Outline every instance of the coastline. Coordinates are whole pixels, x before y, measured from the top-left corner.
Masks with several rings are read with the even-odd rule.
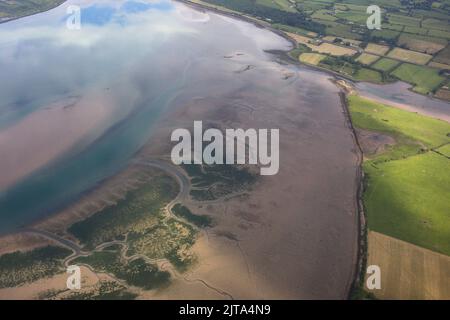
[[[356,197],[357,215],[359,230],[358,229],[359,239],[357,246],[357,259],[353,273],[354,277],[350,279],[352,283],[350,284],[348,292],[350,298],[353,289],[360,280],[361,282],[361,277],[365,255],[364,254],[366,246],[365,239],[365,218],[362,200],[363,183],[364,175],[362,171],[362,151],[348,110],[347,97],[348,92],[344,90],[339,93],[341,100],[341,105],[344,111],[345,117],[350,130],[351,130],[357,149],[357,155],[358,159],[356,177],[357,181],[356,186]],[[229,16],[235,19],[239,19],[251,23],[260,28],[264,28],[277,34],[294,44],[295,44],[295,41],[283,32],[265,25],[254,20],[241,15],[224,12],[218,9],[205,7],[200,4],[185,0],[176,0],[178,1],[192,7],[211,11],[223,15]],[[297,64],[317,71],[326,73],[332,76],[334,80],[339,79],[343,79],[352,83],[354,82],[341,75],[337,74],[332,71],[324,69],[319,67],[307,66],[298,62]],[[46,220],[50,220],[56,218],[58,215],[50,215],[43,218]],[[20,234],[21,230],[14,232]],[[131,162],[128,166],[132,166]],[[4,238],[2,234],[0,238]],[[36,222],[31,225],[36,225]]]
[[[228,13],[204,7],[199,4],[196,4],[189,1],[181,0],[177,0],[180,2],[195,8],[203,10],[209,10],[216,13],[229,16],[235,19],[238,19],[246,22],[251,23],[259,28],[263,28],[273,32],[287,40],[294,46],[297,45],[295,41],[283,32],[275,29],[249,18],[246,18],[240,15]],[[351,276],[348,280],[347,289],[346,287],[347,296],[350,296],[354,284],[358,281],[360,272],[360,266],[361,256],[360,252],[361,244],[359,242],[355,243],[357,256],[354,265]],[[51,214],[40,219],[31,224],[32,228],[40,225],[45,224],[45,222],[58,221],[64,213],[58,212],[53,215]],[[360,161],[354,165],[357,166],[356,179],[358,180],[356,185],[357,189],[355,195],[359,194],[360,186],[362,182],[361,177],[361,172]],[[330,71],[303,65],[299,62],[295,64],[317,71],[323,72],[335,78],[344,78]],[[352,127],[350,116],[345,111],[346,106],[343,104],[345,116],[349,126]],[[12,235],[22,236],[23,232],[19,229],[12,233]],[[356,211],[355,219],[361,221],[360,210]],[[360,204],[359,205],[360,199],[356,198],[356,205],[359,209]],[[289,63],[293,64],[296,60],[290,59]],[[359,230],[357,235],[360,237],[361,231]],[[361,228],[360,222],[358,222],[358,227]],[[353,138],[357,141],[356,134]],[[79,200],[84,196],[80,195]],[[60,225],[58,222],[54,225]],[[281,51],[285,53],[288,51]],[[115,177],[109,177],[112,179]],[[43,239],[44,242],[47,239]]]
[[[188,0],[172,0],[182,3],[186,5],[200,10],[209,11],[222,15],[234,18],[246,22],[251,23],[257,27],[266,29],[280,36],[291,43],[294,47],[297,46],[297,42],[286,33],[278,29],[271,27],[269,23],[259,20],[256,18],[251,18],[243,14],[225,11],[217,8],[212,7]],[[352,83],[371,83],[379,85],[387,85],[392,83],[377,83],[369,81],[359,81],[334,71],[318,66],[301,63],[287,55],[287,52],[285,52],[292,64],[299,65],[303,67],[307,67],[313,70],[320,71],[329,74],[329,75],[339,79],[343,79]],[[441,102],[450,103],[449,101],[435,97],[431,97],[428,95],[416,92],[412,90],[413,84],[411,84],[397,79],[393,83],[399,82],[406,83],[409,85],[408,91],[430,99],[434,99]],[[376,98],[369,98],[372,100],[386,104],[398,104],[394,101],[381,99],[377,100]],[[420,113],[420,110],[414,109],[418,111],[411,111]],[[429,116],[434,117],[434,116],[427,114],[423,114]],[[404,109],[410,111],[412,109]],[[449,120],[443,120],[449,122]]]
[[[393,107],[410,112],[421,114],[421,115],[433,118],[450,123],[450,115],[443,114],[439,114],[432,112],[427,111],[429,110],[423,110],[417,107],[403,103],[396,102],[391,100],[377,97],[376,98],[370,95],[362,93],[356,89],[355,89],[359,96],[368,100]],[[428,99],[434,99],[432,98],[427,96]],[[443,100],[437,100],[440,101],[446,102]],[[450,105],[449,108],[450,111]]]
[[[348,126],[352,134],[356,148],[356,153],[358,161],[357,167],[357,171],[355,179],[356,189],[356,205],[358,232],[357,255],[356,263],[353,275],[353,280],[348,291],[348,299],[351,300],[354,293],[361,285],[361,281],[364,279],[363,274],[367,258],[367,230],[366,217],[363,200],[364,184],[364,177],[363,164],[364,154],[351,118],[347,96],[348,92],[344,86],[339,94],[341,99],[341,103]],[[340,87],[338,83],[335,84]]]
[[[62,0],[62,2],[57,5],[50,8],[49,8],[35,12],[22,16],[16,17],[9,19],[1,21],[0,20],[0,25],[4,23],[12,22],[13,21],[28,17],[38,14],[46,12],[54,9],[64,4],[68,0]]]

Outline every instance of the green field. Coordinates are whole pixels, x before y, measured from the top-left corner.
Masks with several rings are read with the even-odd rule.
[[[439,87],[445,80],[445,78],[439,75],[439,71],[435,69],[424,66],[420,66],[407,63],[404,63],[394,70],[391,74],[401,80],[409,83],[414,84],[413,90],[419,93],[426,94],[433,91]]]
[[[381,83],[382,81],[382,75],[377,71],[365,68],[361,68],[357,70],[357,71],[353,76],[356,80],[377,83]]]
[[[384,152],[364,162],[365,181],[364,203],[368,219],[368,225],[369,229],[439,252],[450,255],[450,221],[448,215],[450,211],[450,203],[448,199],[448,193],[450,189],[450,162],[448,158],[433,151],[432,148],[437,148],[450,143],[450,123],[430,118],[366,100],[357,96],[349,96],[349,102],[351,114],[354,125],[359,128],[378,132],[389,135],[395,138],[397,144]]]
[[[368,225],[371,230],[377,231],[444,254],[450,255],[450,224],[448,214],[450,210],[450,203],[448,199],[448,192],[450,188],[450,160],[431,151],[425,154],[413,156],[403,160],[392,161],[382,164],[378,164],[376,168],[368,164],[363,167],[368,177],[368,188],[364,197],[364,201],[368,216]]]
[[[438,152],[442,154],[447,157],[450,157],[450,144],[446,144],[448,145],[443,146],[440,148],[436,150]]]
[[[387,72],[393,69],[401,63],[399,61],[387,58],[383,58],[379,60],[371,66],[372,68],[385,72]]]

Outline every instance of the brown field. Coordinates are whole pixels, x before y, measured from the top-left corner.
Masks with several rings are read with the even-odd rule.
[[[310,44],[308,43],[314,39],[308,37],[299,35],[294,33],[291,33],[287,32],[288,35],[292,38],[299,43],[306,44]]]
[[[439,52],[433,61],[441,63],[450,64],[450,46],[447,46],[446,48]]]
[[[450,65],[436,62],[432,61],[427,65],[434,68],[450,70]]]
[[[446,89],[440,89],[436,92],[435,96],[438,98],[445,100],[450,101],[450,90]]]
[[[352,56],[356,54],[357,52],[356,50],[339,46],[328,43],[323,43],[318,46],[312,45],[308,45],[311,49],[320,53],[331,54],[329,55],[338,56]]]
[[[314,65],[318,65],[326,56],[321,54],[313,53],[302,53],[299,58],[301,62],[302,62]]]
[[[373,293],[377,298],[384,299],[450,299],[450,257],[411,244],[370,230],[368,237],[369,246],[368,253],[368,265],[378,265],[381,270],[381,289],[369,291]]]
[[[446,46],[438,43],[432,42],[431,42],[419,39],[415,39],[408,36],[401,35],[399,38],[398,43],[399,46],[406,46],[408,49],[424,53],[430,54],[434,54],[438,52]]]
[[[310,38],[291,33],[287,34],[299,43],[301,43],[307,46],[316,52],[328,54],[335,56],[345,56],[343,55],[351,56],[356,55],[357,51],[353,49],[340,46],[328,43],[321,43],[319,46],[311,43],[315,40]]]
[[[338,37],[332,36],[326,36],[322,38],[324,39],[322,40],[332,42]]]
[[[379,55],[383,55],[385,54],[389,51],[389,47],[372,43],[369,43],[366,48],[365,50],[366,52],[375,54]]]
[[[379,56],[366,53],[363,53],[355,60],[365,65],[369,65],[373,63],[379,59],[380,58]]]
[[[389,52],[388,57],[412,63],[421,65],[425,65],[427,63],[432,59],[431,55],[421,53],[403,49],[401,48],[395,48]]]

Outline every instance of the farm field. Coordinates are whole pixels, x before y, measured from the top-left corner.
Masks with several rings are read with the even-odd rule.
[[[450,184],[450,163],[446,157],[432,152],[411,156],[405,159],[391,161],[374,165],[372,161],[364,164],[364,169],[368,177],[368,188],[364,197],[368,218],[368,228],[440,253],[450,255],[450,224],[446,215],[450,210],[450,205],[448,201],[448,192]]]
[[[439,52],[435,58],[432,60],[439,63],[450,64],[450,46],[447,46],[446,48]]]
[[[299,58],[301,62],[314,65],[318,65],[322,60],[326,58],[326,56],[322,54],[312,53],[302,53]]]
[[[427,63],[432,59],[432,55],[429,55],[400,48],[395,48],[387,54],[387,58],[388,57],[412,63],[421,65],[425,65]]]
[[[326,68],[358,81],[366,81],[389,83],[396,79],[388,74],[395,66],[392,61],[382,59],[387,58],[417,65],[427,65],[430,61],[450,65],[449,57],[450,23],[448,18],[450,10],[450,3],[443,1],[406,4],[399,1],[387,1],[383,0],[363,1],[346,0],[339,2],[328,0],[290,0],[288,5],[283,1],[260,0],[255,2],[251,0],[205,0],[204,2],[215,6],[219,5],[228,9],[237,11],[260,20],[288,33],[300,44],[305,44],[314,52],[343,59],[319,63],[321,67]],[[446,100],[450,99],[445,90],[439,89],[443,82],[434,85],[439,78],[431,72],[426,71],[427,76],[431,76],[432,84],[424,84],[415,74],[414,80],[403,80],[416,84],[415,91],[422,94],[432,94],[436,97]],[[368,16],[366,12],[367,5],[377,4],[382,8],[383,20],[381,30],[367,30],[366,23]],[[402,74],[408,68],[404,67],[394,76],[401,80],[411,78]],[[296,61],[302,52],[295,48],[290,54]],[[367,70],[357,71],[359,63],[365,65]],[[442,70],[446,68],[440,65],[431,66]],[[379,71],[383,72],[381,78],[377,75]],[[291,34],[308,37],[296,37]],[[356,54],[364,51],[364,55]]]
[[[419,66],[407,63],[403,63],[390,74],[404,81],[415,85],[413,90],[423,94],[427,94],[432,91],[437,89],[445,80],[445,78],[439,75],[439,71],[425,66]]]
[[[368,140],[360,137],[363,150],[368,150],[367,145],[375,146],[376,153],[369,154],[365,151],[365,159],[363,166],[365,177],[365,190],[363,196],[368,232],[368,265],[377,265],[381,267],[382,281],[381,289],[370,292],[382,299],[448,299],[450,294],[448,279],[444,274],[450,272],[450,224],[446,213],[450,211],[450,204],[447,199],[450,188],[450,163],[447,155],[450,151],[450,125],[446,122],[402,110],[368,100],[352,94],[349,98],[349,107],[353,123],[357,129],[372,132],[372,138]]]
[[[368,265],[376,265],[380,267],[381,271],[381,290],[367,290],[375,295],[378,299],[418,299],[422,300],[435,299],[450,299],[450,257],[428,250],[374,231],[370,231],[368,235]]]
[[[366,46],[365,50],[366,52],[371,53],[378,55],[382,55],[381,56],[385,54],[389,51],[389,47],[388,46],[380,45],[372,43],[370,43]]]
[[[367,176],[367,185],[364,197],[369,229],[439,252],[450,255],[450,225],[445,213],[450,211],[450,204],[447,200],[447,191],[450,187],[450,163],[447,158],[430,150],[450,143],[450,139],[447,135],[450,131],[450,124],[443,121],[437,120],[369,101],[357,96],[351,96],[349,100],[351,113],[354,124],[357,128],[379,132],[393,137],[396,141],[396,145],[389,147],[382,153],[366,161],[363,168]]]
[[[428,65],[429,66],[434,68],[446,70],[450,70],[450,65],[445,64],[441,63],[439,63],[431,61]]]
[[[352,56],[356,54],[357,52],[356,50],[335,45],[328,43],[323,43],[319,45],[318,46],[309,44],[310,45],[306,45],[309,47],[314,51],[321,53],[329,54],[333,56]]]
[[[411,35],[404,33],[400,35],[398,40],[397,45],[415,51],[432,55],[436,53],[445,48],[447,41],[426,36]]]
[[[379,59],[379,56],[365,53],[362,53],[356,60],[356,61],[361,63],[365,65],[369,65],[373,63]]]
[[[382,78],[381,74],[377,71],[365,68],[360,68],[354,75],[355,80],[366,81],[376,83],[380,83],[382,82]]]
[[[385,72],[392,70],[402,62],[399,62],[399,61],[387,58],[382,58],[372,65],[372,68]]]

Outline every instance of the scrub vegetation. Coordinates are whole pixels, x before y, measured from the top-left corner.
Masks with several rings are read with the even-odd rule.
[[[10,287],[14,287],[44,278],[50,277],[58,273],[65,271],[62,264],[62,260],[73,252],[64,248],[52,246],[46,246],[48,247],[39,248],[25,252],[17,252],[6,254],[0,256],[0,288]]]
[[[190,194],[195,200],[202,201],[207,201],[216,200],[222,197],[242,192],[256,182],[257,175],[251,172],[248,168],[234,165],[184,165],[183,167],[190,177],[191,177],[192,187]]]

